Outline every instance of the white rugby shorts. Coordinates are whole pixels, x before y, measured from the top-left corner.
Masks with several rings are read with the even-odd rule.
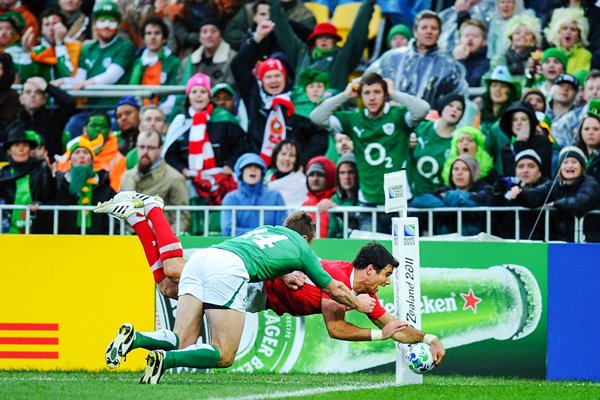
[[[180,279],[178,295],[189,294],[199,299],[204,303],[212,304],[240,311],[245,313],[249,278],[248,273],[241,258],[232,252],[216,248],[204,248],[193,253],[183,269]]]

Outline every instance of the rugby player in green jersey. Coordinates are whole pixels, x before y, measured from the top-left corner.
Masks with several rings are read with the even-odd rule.
[[[364,206],[372,207],[384,204],[383,180],[386,173],[399,171],[409,161],[409,140],[411,131],[428,114],[430,104],[414,96],[394,90],[394,86],[391,80],[382,78],[378,73],[369,73],[358,79],[349,83],[344,92],[325,100],[311,112],[310,118],[315,124],[334,131],[340,131],[349,136],[353,144],[359,178],[359,202]],[[388,232],[392,215],[379,214],[377,223],[378,231]],[[358,97],[363,106],[358,109],[338,111],[347,101]],[[359,220],[359,230],[371,230],[371,216],[367,215]],[[392,101],[401,105],[393,105]]]
[[[263,226],[240,236],[194,253],[188,262],[184,262],[181,244],[174,235],[162,211],[163,201],[157,196],[152,197],[134,192],[120,192],[112,200],[98,205],[94,211],[98,213],[106,213],[126,221],[133,227],[141,242],[156,281],[171,286],[163,289],[167,292],[178,290],[178,311],[173,331],[163,330],[146,333],[136,332],[131,324],[123,324],[107,350],[107,365],[114,368],[129,351],[135,348],[154,350],[148,355],[146,369],[140,383],[157,384],[166,369],[177,367],[208,368],[225,368],[232,365],[240,342],[244,324],[248,283],[273,279],[293,271],[303,271],[316,286],[338,303],[365,313],[372,312],[376,300],[367,296],[356,297],[342,282],[335,280],[325,271],[309,245],[314,236],[315,226],[310,216],[302,212],[292,214],[286,220],[283,227]],[[211,336],[211,344],[197,344],[202,320],[205,313]],[[398,320],[392,334],[403,329],[407,323]]]

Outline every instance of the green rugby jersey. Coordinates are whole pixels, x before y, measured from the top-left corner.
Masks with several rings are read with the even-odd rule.
[[[338,120],[344,133],[351,137],[353,142],[359,179],[360,190],[365,201],[369,203],[381,205],[385,202],[383,186],[384,174],[398,171],[406,164],[409,154],[409,139],[411,130],[405,122],[406,108],[402,106],[390,106],[386,104],[383,116],[376,119],[368,118],[366,110],[352,111],[336,111],[333,116]]]
[[[105,72],[109,65],[116,64],[123,68],[125,72],[123,76],[114,84],[129,84],[132,63],[135,56],[135,47],[130,41],[116,36],[106,47],[101,47],[97,40],[91,42],[83,46],[79,57],[78,66],[86,71],[87,75],[86,79],[92,78],[100,74]],[[110,105],[114,106],[116,103],[113,98],[94,98],[90,97],[87,104],[97,104]]]
[[[430,193],[435,189],[444,185],[442,177],[442,170],[450,152],[450,148],[452,137],[448,138],[440,137],[435,131],[433,121],[424,121],[419,124],[415,130],[417,137],[417,144],[412,153],[411,160],[408,166],[408,176],[409,182],[413,196],[419,195],[425,193]]]
[[[249,274],[251,282],[257,282],[276,278],[296,270],[303,271],[317,287],[324,288],[331,282],[332,278],[323,268],[316,255],[303,237],[296,232],[285,227],[264,225],[242,235],[213,246],[233,253],[239,256],[243,261]]]

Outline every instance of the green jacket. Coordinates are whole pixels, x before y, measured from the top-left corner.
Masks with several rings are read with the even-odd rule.
[[[284,12],[280,0],[269,0],[271,19],[275,24],[274,32],[279,44],[287,55],[291,64],[295,66],[297,76],[303,69],[310,68],[329,73],[332,88],[343,91],[347,85],[349,76],[356,68],[362,59],[364,50],[368,43],[368,27],[374,8],[375,0],[367,0],[363,1],[346,41],[341,48],[337,47],[331,54],[315,59],[312,50],[295,35]]]

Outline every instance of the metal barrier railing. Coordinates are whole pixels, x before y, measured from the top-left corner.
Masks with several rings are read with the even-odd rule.
[[[75,90],[71,89],[71,85],[64,85],[60,87],[72,96],[79,98],[113,97],[117,98],[125,96],[132,96],[142,98],[151,98],[157,96],[162,96],[172,94],[185,94],[185,86],[181,85],[92,85],[80,90]],[[468,90],[468,96],[475,96],[483,94],[486,89],[482,87],[470,87]],[[22,84],[14,84],[10,87],[18,92],[22,92]]]
[[[443,212],[447,218],[448,213],[455,213],[457,233],[462,234],[465,213],[484,213],[485,227],[482,231],[492,235],[492,213],[497,212],[514,212],[514,239],[519,240],[527,239],[520,236],[521,226],[521,212],[541,211],[544,215],[538,223],[544,226],[544,241],[550,241],[551,213],[556,211],[552,208],[534,209],[519,207],[476,207],[474,208],[434,208],[430,209],[414,208],[408,208],[409,215],[426,216],[427,222],[426,236],[433,236],[436,224],[435,219]],[[237,213],[241,211],[259,211],[259,225],[263,225],[266,211],[289,211],[302,210],[316,214],[316,225],[320,227],[321,217],[316,207],[258,206],[229,206],[225,209],[221,206],[166,206],[165,211],[175,212],[174,230],[177,235],[182,234],[182,212],[193,212],[196,219],[200,213],[203,223],[203,236],[214,234],[209,229],[209,223],[210,213],[227,210],[232,212],[232,236],[236,236]],[[371,223],[371,232],[377,232],[377,215],[385,212],[383,207],[345,207],[341,206],[327,210],[331,215],[341,215],[342,223],[342,238],[348,238],[350,233],[349,224],[350,216],[360,215],[365,217],[370,215]],[[40,205],[38,210],[52,212],[52,234],[59,234],[59,213],[93,210],[94,206],[62,206]],[[32,220],[34,213],[27,205],[9,205],[1,204],[0,209],[0,222],[4,219],[8,210],[25,210],[25,234],[30,234]],[[585,242],[584,227],[586,219],[589,215],[600,215],[600,210],[595,210],[580,218],[574,218],[574,242]],[[108,235],[122,235],[127,233],[126,223],[111,218]],[[85,216],[82,212],[81,234],[86,235]],[[5,233],[1,223],[0,233]],[[317,228],[317,239],[321,231]]]

